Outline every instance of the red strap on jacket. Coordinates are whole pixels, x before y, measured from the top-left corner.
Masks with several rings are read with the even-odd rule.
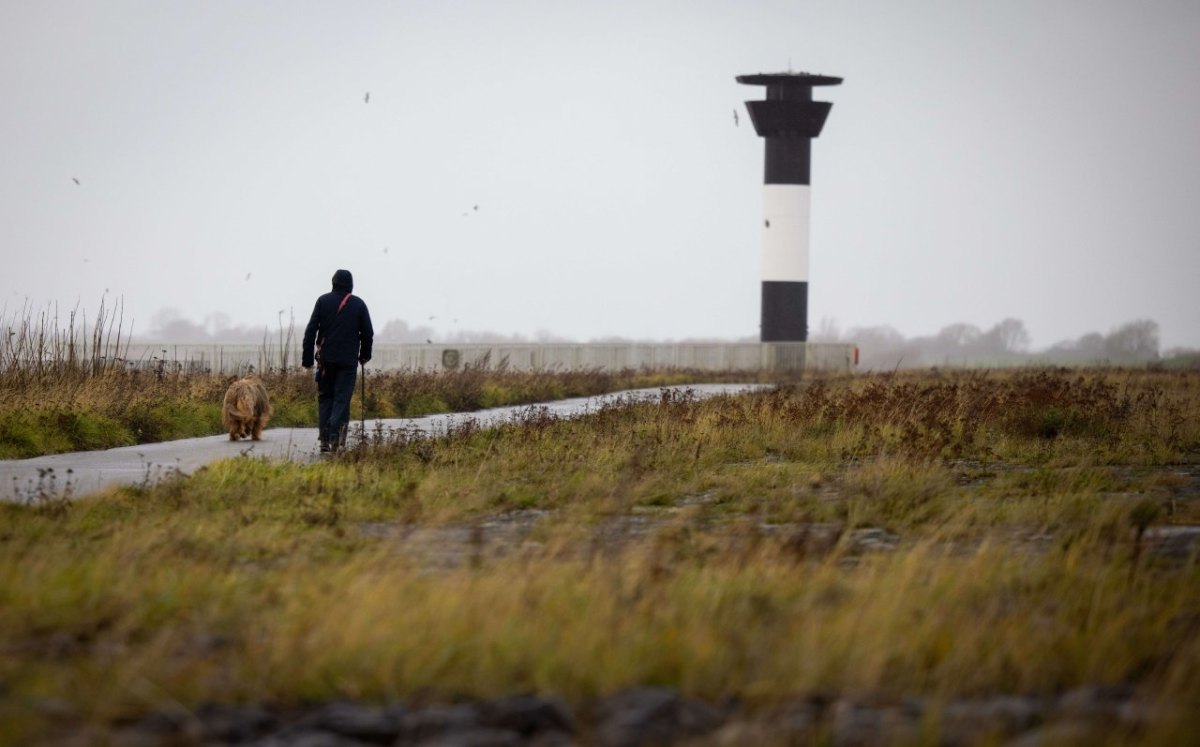
[[[347,293],[340,303],[335,314],[335,318],[342,311],[352,294],[351,293]],[[322,337],[316,341],[316,352],[315,357],[319,360],[320,349],[323,344],[324,337]]]

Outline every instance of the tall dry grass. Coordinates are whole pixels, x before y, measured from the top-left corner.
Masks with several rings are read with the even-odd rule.
[[[95,317],[89,324],[86,311],[77,306],[67,312],[65,320],[60,318],[57,305],[38,310],[27,303],[10,317],[7,313],[0,312],[5,338],[0,341],[0,373],[8,384],[14,379],[19,382],[35,379],[92,375],[125,367],[130,337],[124,327],[124,306],[119,298],[110,309],[106,296],[101,301]]]

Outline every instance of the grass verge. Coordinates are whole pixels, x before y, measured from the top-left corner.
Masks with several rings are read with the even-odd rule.
[[[210,374],[115,368],[96,371],[65,365],[42,372],[20,369],[0,370],[0,459],[23,458],[71,451],[99,449],[222,433],[220,412],[225,390],[236,377]],[[518,372],[500,368],[469,367],[451,372],[369,371],[365,416],[373,418],[413,417],[435,413],[456,412],[598,394],[626,389],[708,381],[754,380],[757,374],[681,370],[647,371]],[[303,426],[316,424],[316,386],[306,371],[270,372],[262,376],[273,401],[273,426]],[[356,390],[351,410],[358,415],[363,405]]]

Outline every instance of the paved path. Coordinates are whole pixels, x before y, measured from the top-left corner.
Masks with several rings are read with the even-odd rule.
[[[112,485],[152,482],[177,471],[187,474],[209,463],[242,455],[307,462],[317,459],[317,428],[283,427],[264,430],[262,441],[231,442],[226,434],[94,451],[67,453],[21,460],[0,460],[0,501],[26,501],[44,497],[79,497]],[[491,409],[477,412],[437,415],[418,418],[373,420],[367,423],[368,433],[377,423],[386,429],[415,429],[428,433],[444,432],[448,424],[474,418],[484,424],[495,424],[507,420],[531,407],[544,408],[559,416],[573,416],[593,410],[618,398],[654,399],[660,396],[663,389],[653,388],[551,402]],[[764,387],[756,384],[699,384],[669,388],[677,391],[690,390],[700,397],[751,391]]]

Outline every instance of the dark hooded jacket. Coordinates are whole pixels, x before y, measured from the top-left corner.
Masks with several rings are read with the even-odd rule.
[[[338,307],[353,288],[352,274],[348,270],[338,269],[332,279],[332,291],[320,296],[317,300],[303,337],[302,365],[307,368],[313,365],[317,341],[321,341],[321,360],[325,363],[354,366],[359,362],[368,362],[372,356],[373,329],[366,303],[353,294],[339,312]]]

